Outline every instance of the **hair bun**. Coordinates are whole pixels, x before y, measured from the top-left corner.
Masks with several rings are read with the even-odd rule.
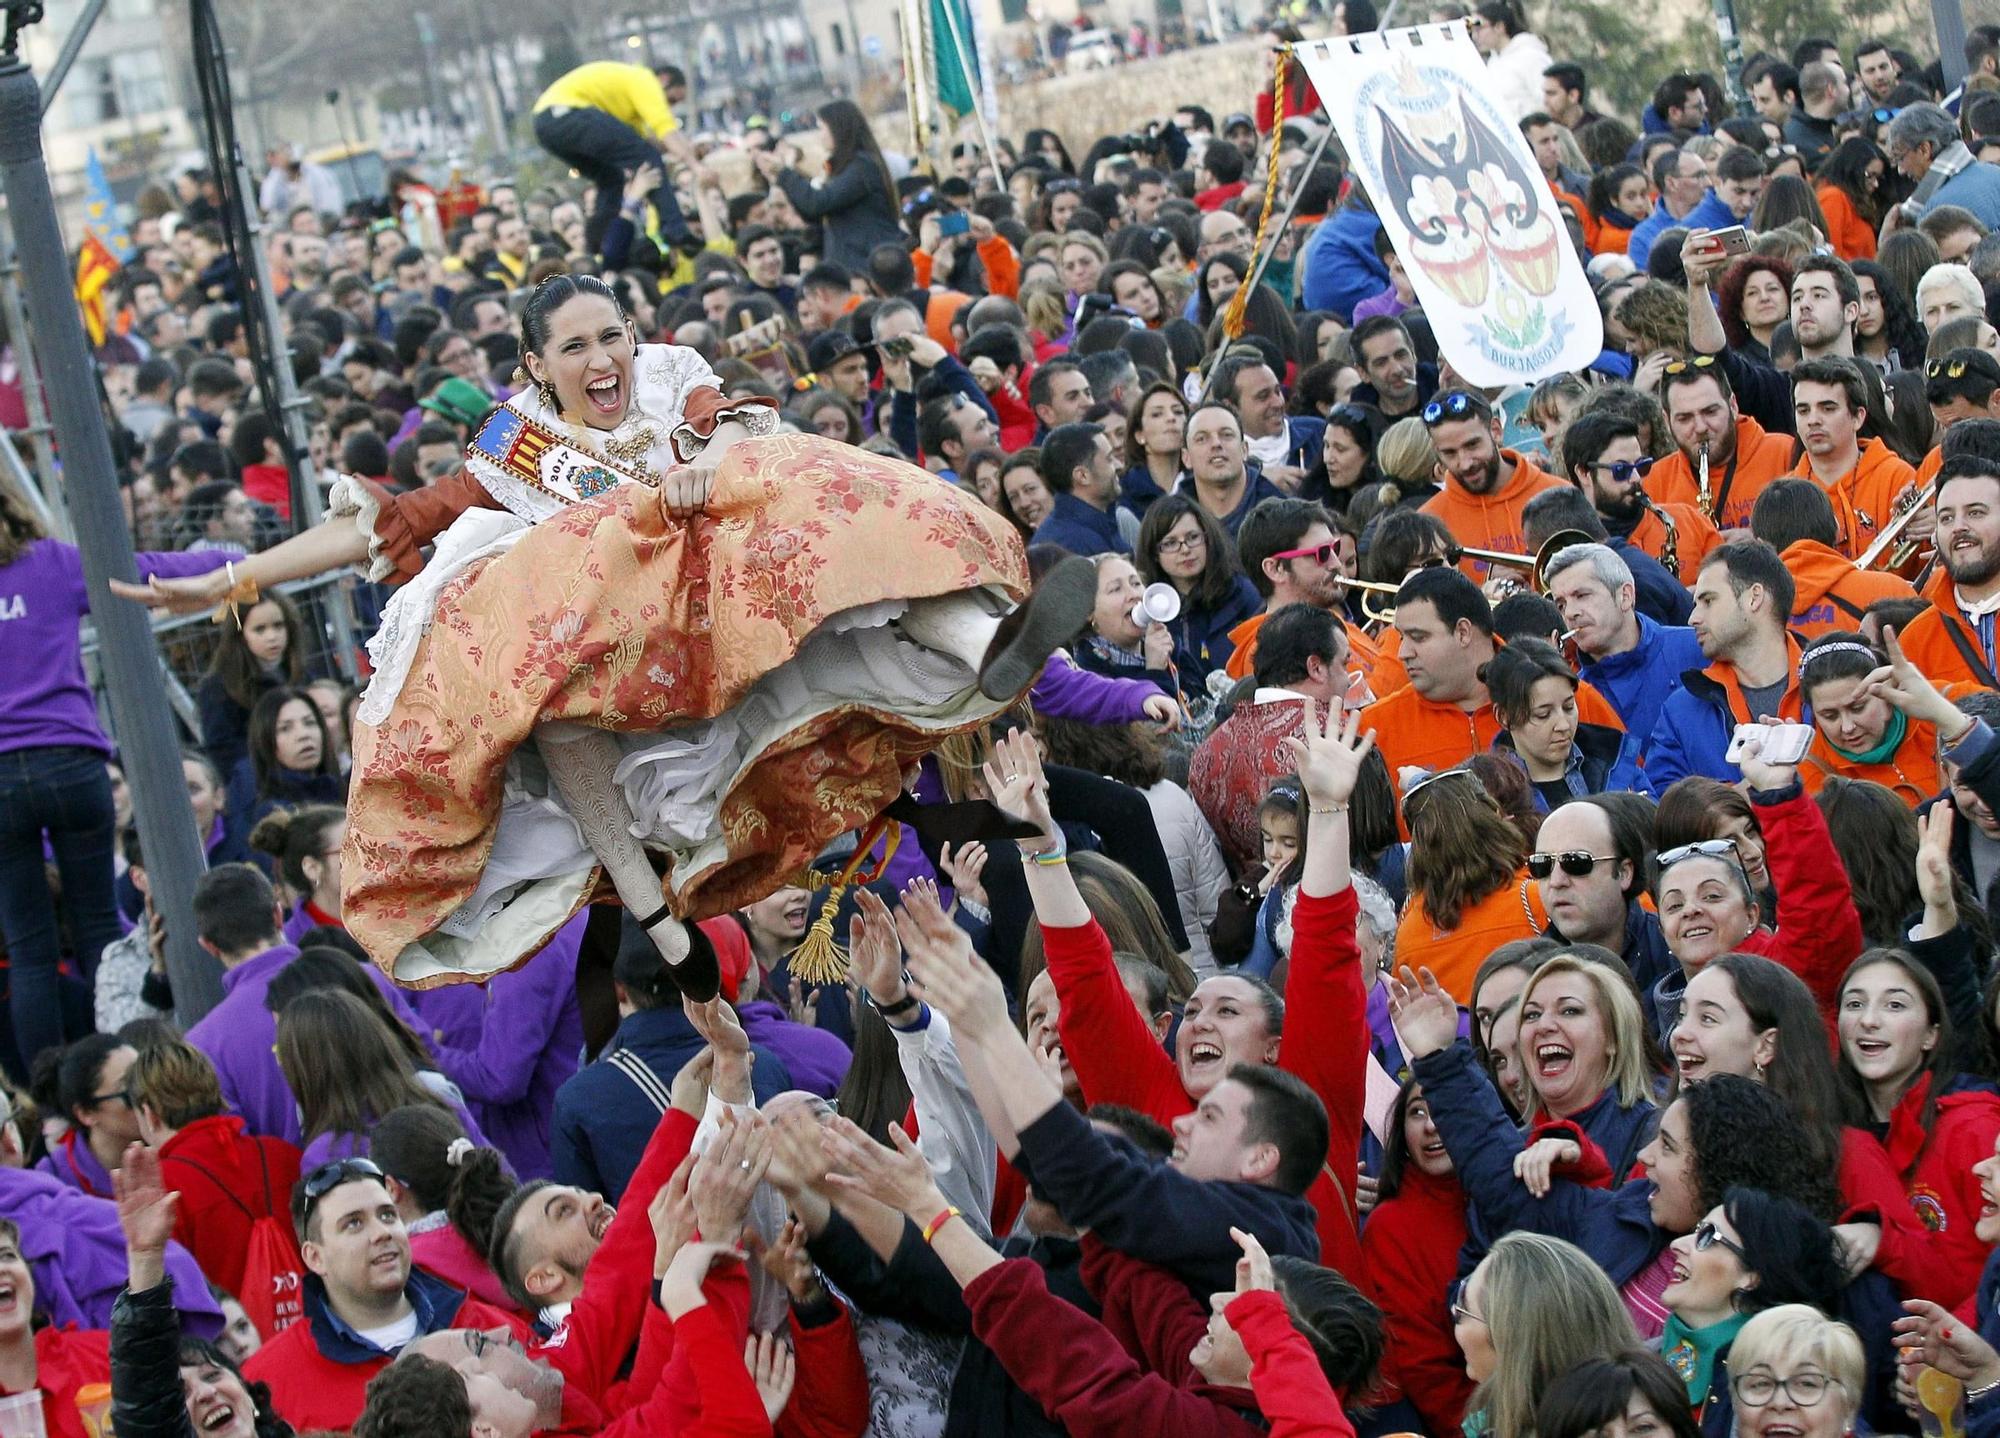
[[[272,810],[257,822],[248,836],[248,843],[253,849],[274,857],[282,857],[286,851],[293,815],[292,808],[281,806]]]

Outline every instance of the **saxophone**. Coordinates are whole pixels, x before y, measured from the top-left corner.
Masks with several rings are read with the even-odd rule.
[[[1715,503],[1711,485],[1709,447],[1704,441],[1699,450],[1697,460],[1697,480],[1698,490],[1697,505],[1701,515],[1712,522],[1715,517]]]
[[[1681,572],[1678,550],[1678,540],[1677,525],[1670,515],[1641,489],[1640,496],[1645,507],[1661,521],[1667,531],[1658,560],[1668,574],[1678,580]],[[1705,476],[1706,468],[1704,462],[1703,472]]]

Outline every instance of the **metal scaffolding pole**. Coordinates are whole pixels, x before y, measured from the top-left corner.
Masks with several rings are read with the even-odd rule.
[[[39,366],[32,346],[10,225],[0,215],[0,318],[12,338],[28,420],[27,434],[30,441],[40,502],[52,521],[52,532],[66,540],[74,538],[63,494]]]
[[[169,917],[166,958],[181,1023],[193,1024],[220,1000],[220,968],[199,946],[188,914],[205,859],[182,776],[180,755],[145,609],[109,599],[108,580],[137,578],[132,545],[118,491],[115,466],[81,315],[74,294],[42,148],[39,86],[18,52],[19,30],[40,18],[40,5],[16,3],[4,5],[5,29],[0,39],[0,180],[13,224],[26,302],[64,462],[64,491],[74,524],[102,653],[104,676],[156,905]]]

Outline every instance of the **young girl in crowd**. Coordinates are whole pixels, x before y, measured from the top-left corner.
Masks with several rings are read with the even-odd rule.
[[[1398,933],[1398,952],[1422,956],[1453,994],[1469,997],[1471,982],[1481,960],[1502,942],[1539,933],[1547,921],[1524,867],[1528,846],[1519,829],[1504,816],[1478,779],[1465,769],[1448,770],[1424,780],[1404,794],[1403,811],[1412,836],[1407,872],[1410,896]]]
[[[1141,524],[1136,546],[1136,565],[1144,584],[1171,583],[1180,598],[1180,615],[1165,625],[1173,641],[1173,661],[1188,693],[1205,696],[1209,675],[1224,670],[1236,648],[1230,631],[1261,611],[1264,602],[1239,566],[1236,549],[1219,522],[1195,501],[1178,493],[1155,498]]]
[[[259,601],[222,620],[217,648],[196,695],[204,750],[222,773],[231,774],[249,753],[251,716],[264,694],[279,686],[298,686],[304,681],[304,635],[298,610],[289,598],[275,591],[263,595]]]
[[[306,931],[319,926],[340,927],[340,848],[346,832],[345,810],[328,805],[309,805],[298,808],[275,808],[265,815],[250,833],[251,847],[268,856],[295,903],[282,932],[286,941],[295,944]]]
[[[247,841],[261,819],[280,805],[320,804],[339,805],[345,802],[346,784],[326,724],[311,696],[302,689],[279,687],[266,692],[251,715],[248,756],[239,762],[229,784],[228,811],[232,827]]]

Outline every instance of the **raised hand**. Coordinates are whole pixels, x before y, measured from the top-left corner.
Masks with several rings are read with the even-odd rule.
[[[894,1149],[879,1144],[850,1120],[838,1117],[820,1131],[825,1152],[833,1167],[826,1177],[832,1186],[874,1199],[920,1222],[928,1222],[947,1206],[922,1155],[899,1124],[889,1126]]]
[[[178,1195],[165,1189],[157,1151],[136,1142],[127,1148],[123,1166],[112,1175],[120,1225],[125,1237],[129,1256],[150,1255],[159,1260],[173,1234]]]
[[[923,986],[927,1001],[945,1014],[955,1030],[970,1040],[1008,1026],[1005,991],[995,971],[975,954],[968,936],[939,907],[935,888],[921,881],[908,887],[896,916],[896,928],[913,975]]]
[[[1282,743],[1312,807],[1346,804],[1351,799],[1363,762],[1376,746],[1373,729],[1360,734],[1361,710],[1329,706],[1323,720],[1316,702],[1306,699],[1302,736],[1285,737]]]
[[[1864,692],[1878,695],[1894,707],[1920,721],[1932,723],[1946,743],[1957,742],[1972,725],[1973,720],[1957,708],[1905,655],[1895,630],[1886,624],[1882,630],[1882,644],[1890,662],[1870,673],[1864,684]]]
[[[692,1241],[683,1245],[675,1256],[662,1281],[662,1306],[675,1321],[707,1302],[702,1286],[711,1267],[717,1263],[742,1262],[744,1255],[733,1242]]]
[[[907,987],[904,980],[901,947],[894,917],[878,895],[865,886],[855,889],[856,912],[850,923],[849,946],[851,970],[877,1008],[891,1006],[906,997]]]
[[[1405,965],[1396,976],[1388,978],[1390,1016],[1405,1054],[1412,1059],[1443,1051],[1458,1038],[1459,1018],[1456,1002],[1442,988],[1429,968],[1422,969],[1420,977]]]
[[[1578,1163],[1582,1156],[1580,1146],[1573,1141],[1558,1137],[1539,1139],[1515,1156],[1514,1173],[1535,1198],[1545,1197],[1551,1188],[1554,1169],[1558,1166]]]
[[[668,1180],[656,1193],[647,1210],[649,1222],[656,1240],[654,1279],[663,1279],[674,1256],[695,1234],[698,1221],[689,1193],[689,1182],[698,1157],[690,1152],[682,1160]]]
[[[1787,788],[1796,781],[1797,765],[1780,765],[1765,762],[1762,757],[1762,737],[1755,737],[1746,741],[1744,751],[1738,765],[1744,779],[1753,791],[1771,792]],[[1761,716],[1757,722],[1768,726],[1788,722],[1772,716]]]
[[[792,1348],[773,1333],[752,1334],[747,1341],[744,1357],[746,1367],[756,1386],[770,1423],[775,1424],[789,1401],[796,1376],[795,1360]]]
[[[955,853],[949,842],[943,845],[940,855],[940,866],[958,896],[982,907],[987,905],[987,895],[980,880],[989,857],[984,845],[975,839],[963,845]]]
[[[772,1161],[767,1122],[757,1113],[740,1114],[733,1110],[724,1112],[716,1139],[695,1165],[687,1187],[703,1238],[735,1240],[741,1233],[755,1189],[765,1177]]]
[[[1950,855],[1955,812],[1949,803],[1938,803],[1918,816],[1919,844],[1914,863],[1917,886],[1925,907],[1925,924],[1927,929],[1943,925],[1938,934],[1926,933],[1925,937],[1935,937],[1954,928],[1957,920],[1955,872]]]
[[[816,986],[807,990],[798,977],[792,976],[789,983],[787,1013],[791,1021],[805,1027],[817,1027],[817,1010],[821,989]]]
[[[671,1107],[698,1120],[704,1115],[712,1080],[716,1055],[714,1049],[705,1047],[677,1071],[671,1086],[670,1095]]]
[[[717,1058],[747,1055],[750,1051],[749,1041],[734,1010],[726,1000],[719,997],[697,1005],[693,1000],[683,999],[684,1011],[697,1032],[714,1051]]]
[[[1244,1230],[1232,1227],[1229,1234],[1243,1252],[1235,1267],[1235,1291],[1239,1294],[1255,1291],[1275,1291],[1276,1286],[1273,1269],[1269,1254],[1256,1236]]]
[[[816,1267],[809,1254],[804,1226],[794,1218],[789,1218],[759,1259],[766,1272],[783,1285],[795,1305],[810,1305],[826,1295]]]
[[[984,777],[991,801],[1009,816],[1037,824],[1048,837],[1053,838],[1057,832],[1048,804],[1048,787],[1039,745],[1033,736],[1024,729],[997,740],[994,749],[994,757],[983,766]]]
[[[1919,1363],[1933,1367],[1974,1387],[1986,1386],[2000,1378],[2000,1355],[1971,1327],[1935,1303],[1916,1299],[1904,1301],[1905,1316],[1895,1320],[1891,1332],[1906,1364]]]
[[[825,1190],[824,1177],[827,1166],[821,1140],[821,1125],[809,1107],[801,1104],[785,1107],[771,1124],[768,1133],[769,1160],[765,1178],[789,1201],[795,1201],[801,1192]]]

